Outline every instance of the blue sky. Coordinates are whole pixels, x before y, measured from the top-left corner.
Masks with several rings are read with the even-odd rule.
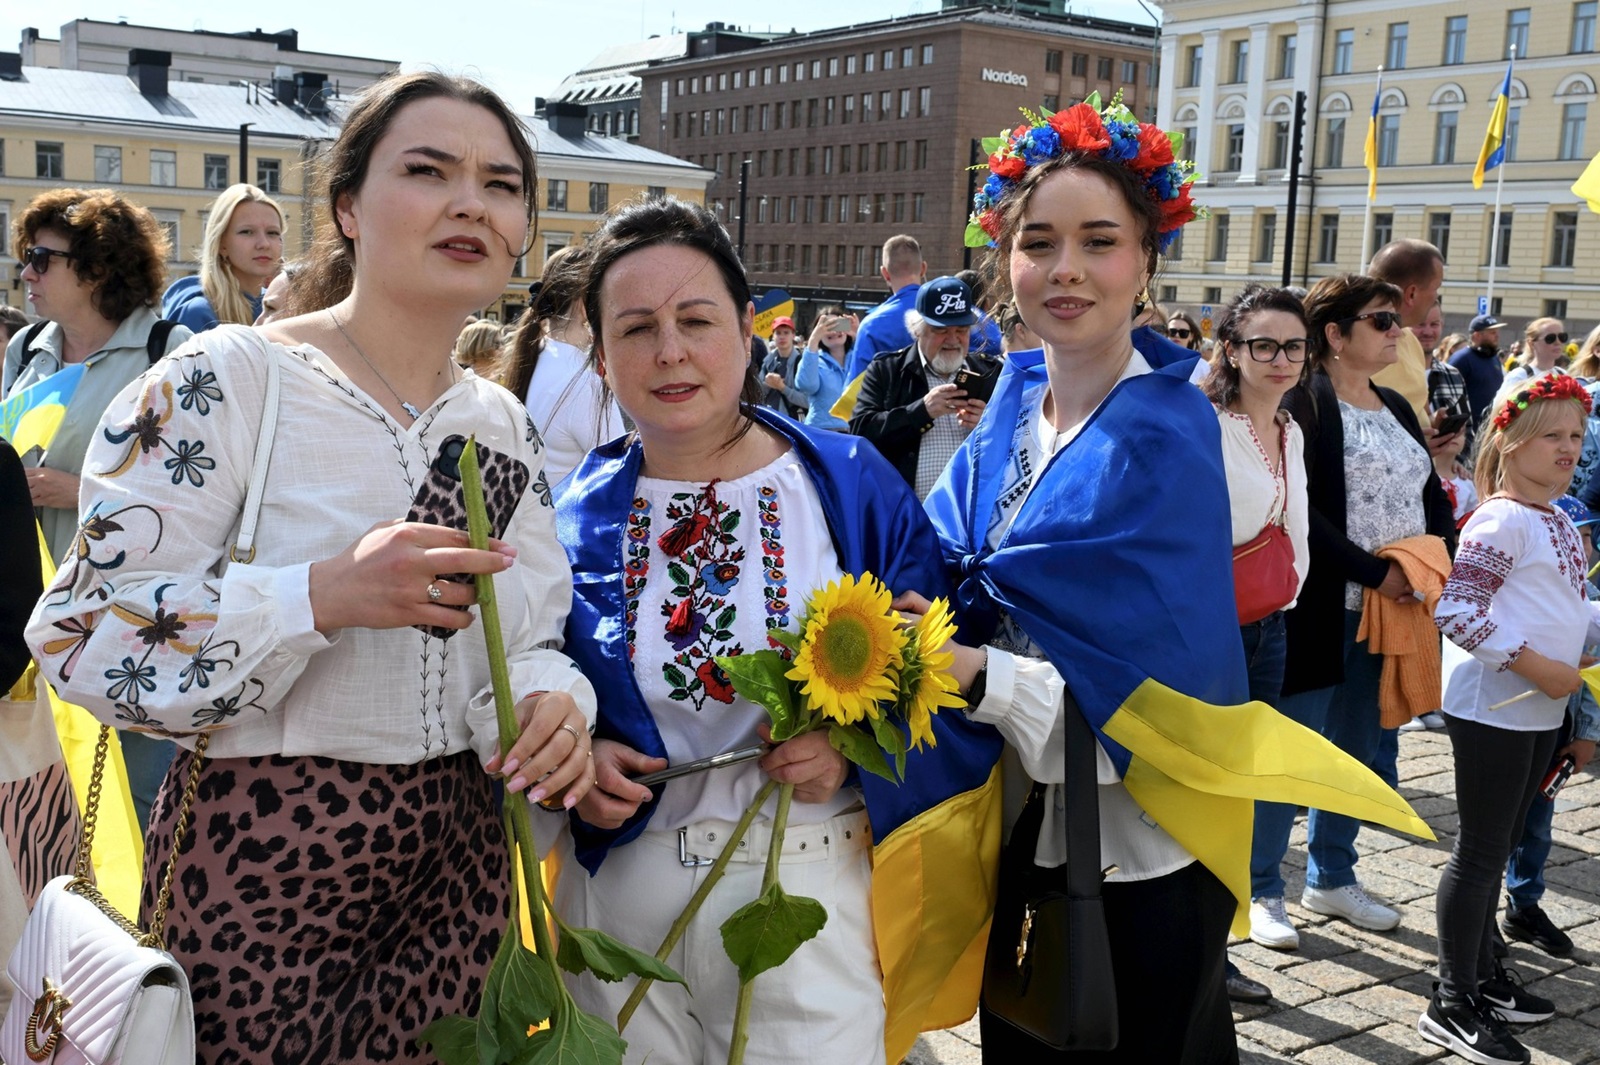
[[[815,29],[938,10],[938,0],[806,0],[805,4],[757,5],[746,2],[686,0],[539,0],[521,4],[470,5],[471,15],[457,15],[458,7],[419,0],[388,0],[383,5],[329,3],[325,0],[274,0],[252,7],[225,4],[213,9],[174,0],[71,0],[63,5],[8,2],[0,6],[0,50],[15,51],[24,26],[37,26],[44,37],[55,38],[62,20],[81,18],[223,32],[297,28],[302,49],[399,60],[405,67],[432,66],[485,79],[522,111],[532,111],[535,97],[547,94],[566,75],[605,48],[647,36],[699,28],[718,20],[753,29]],[[1072,12],[1146,23],[1152,21],[1135,0],[1073,0]]]

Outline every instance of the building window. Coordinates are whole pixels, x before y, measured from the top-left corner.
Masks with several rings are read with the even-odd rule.
[[[881,69],[886,72],[890,71],[894,69],[894,51],[891,49],[884,49],[881,54]]]
[[[818,113],[818,101],[815,97],[807,101],[806,110],[806,124],[807,128],[815,128],[817,125]]]
[[[1074,53],[1072,57],[1071,72],[1073,76],[1083,77],[1087,75],[1088,56],[1084,53]]]
[[[546,200],[546,209],[554,211],[567,211],[568,180],[564,179],[547,179],[546,186],[547,193]]]
[[[1587,108],[1587,102],[1567,103],[1563,107],[1560,145],[1558,159],[1569,160],[1587,158],[1584,148]]]
[[[36,177],[60,179],[64,178],[64,152],[62,142],[36,142]]]
[[[1338,240],[1339,216],[1334,213],[1326,213],[1320,216],[1318,243],[1318,263],[1333,263],[1337,261],[1338,253]]]
[[[767,197],[763,196],[758,199],[757,203],[756,218],[755,220],[757,224],[765,224],[767,219],[766,217]]]
[[[787,222],[794,225],[798,220],[798,197],[792,195],[787,198]]]
[[[1192,45],[1188,47],[1187,58],[1187,72],[1186,87],[1197,87],[1201,85],[1203,74],[1203,45]],[[1074,56],[1074,64],[1076,68],[1077,56]],[[1075,68],[1074,73],[1078,73]]]
[[[1163,285],[1160,289],[1159,300],[1164,303],[1169,303],[1176,302],[1177,298],[1177,287],[1174,285]]]
[[[1275,212],[1269,212],[1262,215],[1259,230],[1255,257],[1257,262],[1271,262],[1275,255],[1276,231],[1277,217]]]
[[[875,71],[876,57],[876,52],[868,52],[863,54],[863,69],[865,73],[871,73]]]
[[[931,44],[922,44],[920,51],[920,61],[921,65],[929,65],[933,63],[934,51],[934,46]]]
[[[171,150],[152,149],[150,153],[150,184],[154,186],[175,187],[177,183],[176,166],[176,152]]]
[[[928,141],[924,139],[915,141],[913,151],[913,169],[922,170],[927,168],[928,154]]]
[[[1290,164],[1290,154],[1292,142],[1291,135],[1291,124],[1287,121],[1277,121],[1273,123],[1272,169],[1287,169]]]
[[[1543,316],[1564,319],[1568,316],[1568,301],[1564,299],[1545,299],[1543,303]]]
[[[867,274],[867,247],[858,245],[854,247],[853,260],[853,268],[852,273],[857,276],[861,276]]]
[[[1232,47],[1231,76],[1229,80],[1233,83],[1243,83],[1248,80],[1249,62],[1249,38],[1233,41]]]
[[[1531,8],[1521,8],[1508,11],[1506,29],[1506,54],[1510,55],[1513,49],[1517,58],[1526,58],[1528,54],[1528,43]]]
[[[834,171],[834,148],[831,144],[823,147],[822,160],[822,173],[825,175],[831,175]]]
[[[181,211],[162,209],[152,209],[151,213],[162,229],[168,242],[168,259],[172,262],[181,261],[180,225]],[[202,229],[204,223],[202,217]]]
[[[1574,267],[1578,216],[1576,212],[1556,212],[1553,217],[1550,263],[1551,267],[1568,268]]]
[[[1228,249],[1230,222],[1230,216],[1226,213],[1213,213],[1211,230],[1212,240],[1209,258],[1213,261],[1225,261],[1228,256]]]
[[[857,169],[858,173],[868,173],[870,168],[869,165],[869,145],[860,143],[857,147]]]
[[[227,188],[230,183],[229,178],[229,156],[218,154],[205,154],[204,159],[204,188],[210,190],[221,190]]]
[[[855,98],[853,94],[848,94],[843,97],[841,121],[842,124],[849,124],[854,121],[855,107]]]
[[[841,194],[839,197],[837,219],[839,223],[850,223],[853,219],[851,213],[852,199],[850,194]]]
[[[1373,245],[1375,249],[1383,247],[1393,241],[1393,224],[1394,216],[1392,212],[1373,213]]]
[[[863,123],[871,121],[873,106],[873,94],[864,92],[861,96],[861,119]]]
[[[913,223],[920,223],[924,222],[925,193],[921,192],[914,192],[912,198],[912,213],[910,221]]]
[[[878,142],[876,146],[876,150],[875,167],[877,172],[882,173],[888,169],[888,142]]]
[[[1137,62],[1130,60],[1124,60],[1122,64],[1122,81],[1124,85],[1137,85]]]
[[[1430,212],[1427,217],[1427,224],[1428,242],[1438,249],[1444,260],[1448,263],[1448,253],[1451,225],[1451,212]]]
[[[1466,62],[1467,15],[1447,17],[1445,32],[1443,54],[1443,65],[1459,65]]]
[[[1434,165],[1455,163],[1455,158],[1459,113],[1455,111],[1441,111],[1436,114],[1436,123],[1433,156]]]
[[[1043,106],[1052,112],[1060,109],[1059,95],[1055,94],[1043,94]]]
[[[787,63],[777,65],[778,84],[787,84],[789,77],[789,68]]]
[[[878,104],[878,120],[882,121],[889,118],[893,104],[893,93],[889,90],[884,90],[880,92]]]
[[[1504,144],[1506,161],[1517,161],[1518,139],[1520,127],[1521,108],[1513,104],[1508,110]]]
[[[1499,215],[1499,220],[1497,228],[1497,246],[1495,250],[1495,266],[1500,267],[1509,266],[1509,258],[1512,233],[1512,211],[1502,211]]]
[[[1109,81],[1112,75],[1112,60],[1108,57],[1098,57],[1096,61],[1097,79],[1104,81]]]
[[[1047,50],[1045,60],[1045,69],[1046,73],[1054,73],[1058,74],[1061,73],[1063,53],[1058,50]]]
[[[872,204],[872,218],[875,223],[882,223],[886,221],[887,215],[887,195],[883,193],[874,193]]]
[[[854,53],[846,56],[844,62],[844,74],[848,76],[856,75],[858,58]]]
[[[1341,29],[1336,31],[1332,65],[1334,74],[1349,74],[1352,67],[1354,29]]]
[[[795,270],[795,245],[789,244],[784,246],[784,251],[783,268],[786,273],[793,273]]]
[[[815,146],[808,146],[805,150],[805,172],[806,176],[813,176],[816,172],[816,167],[817,151]]]
[[[1405,69],[1409,30],[1409,24],[1405,22],[1389,23],[1387,44],[1385,69],[1390,71]]]
[[[1193,125],[1182,129],[1182,142],[1179,154],[1184,161],[1195,162],[1197,129]]]
[[[928,117],[931,113],[931,86],[925,86],[918,89],[918,94],[917,117]]]
[[[1325,137],[1324,164],[1331,168],[1342,167],[1345,141],[1346,117],[1336,117],[1328,120]]]
[[[1289,34],[1280,38],[1278,61],[1278,78],[1283,79],[1294,78],[1295,70],[1297,46],[1297,35]]]
[[[820,196],[820,220],[824,225],[834,221],[832,212],[833,202],[833,197],[829,195]]]
[[[264,192],[271,194],[279,193],[281,189],[281,168],[279,159],[258,159],[256,166],[256,185]]]
[[[897,224],[905,222],[906,195],[902,192],[897,192],[893,194],[892,207],[892,221]]]
[[[847,258],[847,247],[843,245],[835,246],[834,273],[840,275],[846,274]]]
[[[1245,126],[1241,123],[1229,124],[1227,136],[1225,163],[1221,170],[1227,172],[1236,172],[1242,169],[1245,132]]]
[[[895,151],[894,155],[895,161],[894,169],[897,171],[907,170],[909,158],[908,151],[909,146],[907,141],[898,141],[895,145]]]
[[[823,117],[823,125],[833,125],[835,119],[836,97],[830,96],[824,100]]]
[[[1380,115],[1378,127],[1378,166],[1388,167],[1396,165],[1399,143],[1400,115]]]
[[[664,200],[667,195],[667,190],[665,186],[652,186],[646,186],[645,199],[648,201],[657,201]]]
[[[589,212],[595,214],[605,213],[609,207],[609,183],[590,182],[589,187]]]
[[[902,88],[899,93],[899,107],[898,118],[905,119],[910,117],[912,113],[912,90],[909,88]]]
[[[1183,230],[1179,229],[1176,238],[1170,243],[1165,257],[1171,261],[1180,261],[1184,258],[1183,245]]]
[[[814,224],[816,220],[815,211],[815,196],[805,196],[803,199],[803,220],[806,225]]]
[[[109,146],[95,145],[94,150],[94,170],[96,183],[115,184],[122,182],[122,149],[117,146]]]
[[[1571,35],[1569,49],[1570,53],[1587,53],[1595,50],[1597,11],[1597,0],[1584,0],[1574,5]]]
[[[1203,303],[1212,304],[1218,304],[1222,302],[1222,289],[1219,287],[1208,286],[1203,289]]]

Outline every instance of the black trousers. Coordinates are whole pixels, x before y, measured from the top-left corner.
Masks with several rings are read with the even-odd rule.
[[[1175,872],[1152,880],[1106,883],[1102,890],[1112,948],[1120,1027],[1119,1044],[1113,1052],[1071,1054],[1073,1061],[1093,1065],[1124,1063],[1128,1065],[1228,1065],[1239,1060],[1224,974],[1225,946],[1236,902],[1223,884],[1198,860]],[[994,1065],[1045,1062],[1065,1057],[980,1010],[983,1062]]]

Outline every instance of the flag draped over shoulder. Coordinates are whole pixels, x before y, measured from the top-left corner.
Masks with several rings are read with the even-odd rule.
[[[1344,813],[1432,839],[1426,824],[1369,770],[1321,737],[1259,702],[1250,702],[1233,596],[1230,522],[1216,413],[1182,373],[1159,371],[1121,381],[1071,442],[1051,458],[996,550],[985,543],[995,502],[1013,462],[1012,433],[1022,415],[1024,395],[1047,381],[1041,352],[1012,353],[987,411],[926,501],[948,561],[957,567],[964,643],[986,641],[1003,609],[1016,621],[1058,670],[1140,807],[1229,887],[1239,901],[1234,930],[1247,929],[1253,799],[1288,802]]]
[[[1511,89],[1512,66],[1509,62],[1501,89],[1495,102],[1486,134],[1472,177],[1474,189],[1482,187],[1486,173],[1502,164],[1505,156],[1504,138],[1508,115]]]
[[[1378,159],[1378,115],[1381,96],[1381,71],[1378,86],[1375,91],[1364,148],[1364,165],[1369,172],[1368,197],[1369,201],[1375,199],[1377,183]]]

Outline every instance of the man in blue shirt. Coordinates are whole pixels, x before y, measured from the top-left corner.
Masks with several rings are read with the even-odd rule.
[[[1499,330],[1504,324],[1492,315],[1479,315],[1470,321],[1470,344],[1452,354],[1448,363],[1461,371],[1466,383],[1468,404],[1471,410],[1473,426],[1480,424],[1503,380],[1504,373],[1501,354],[1498,348]]]
[[[917,239],[901,233],[888,239],[882,247],[880,273],[893,294],[870,312],[861,322],[846,370],[846,380],[854,380],[878,354],[904,349],[913,342],[905,321],[906,312],[914,309],[919,288],[925,276],[926,269]]]

